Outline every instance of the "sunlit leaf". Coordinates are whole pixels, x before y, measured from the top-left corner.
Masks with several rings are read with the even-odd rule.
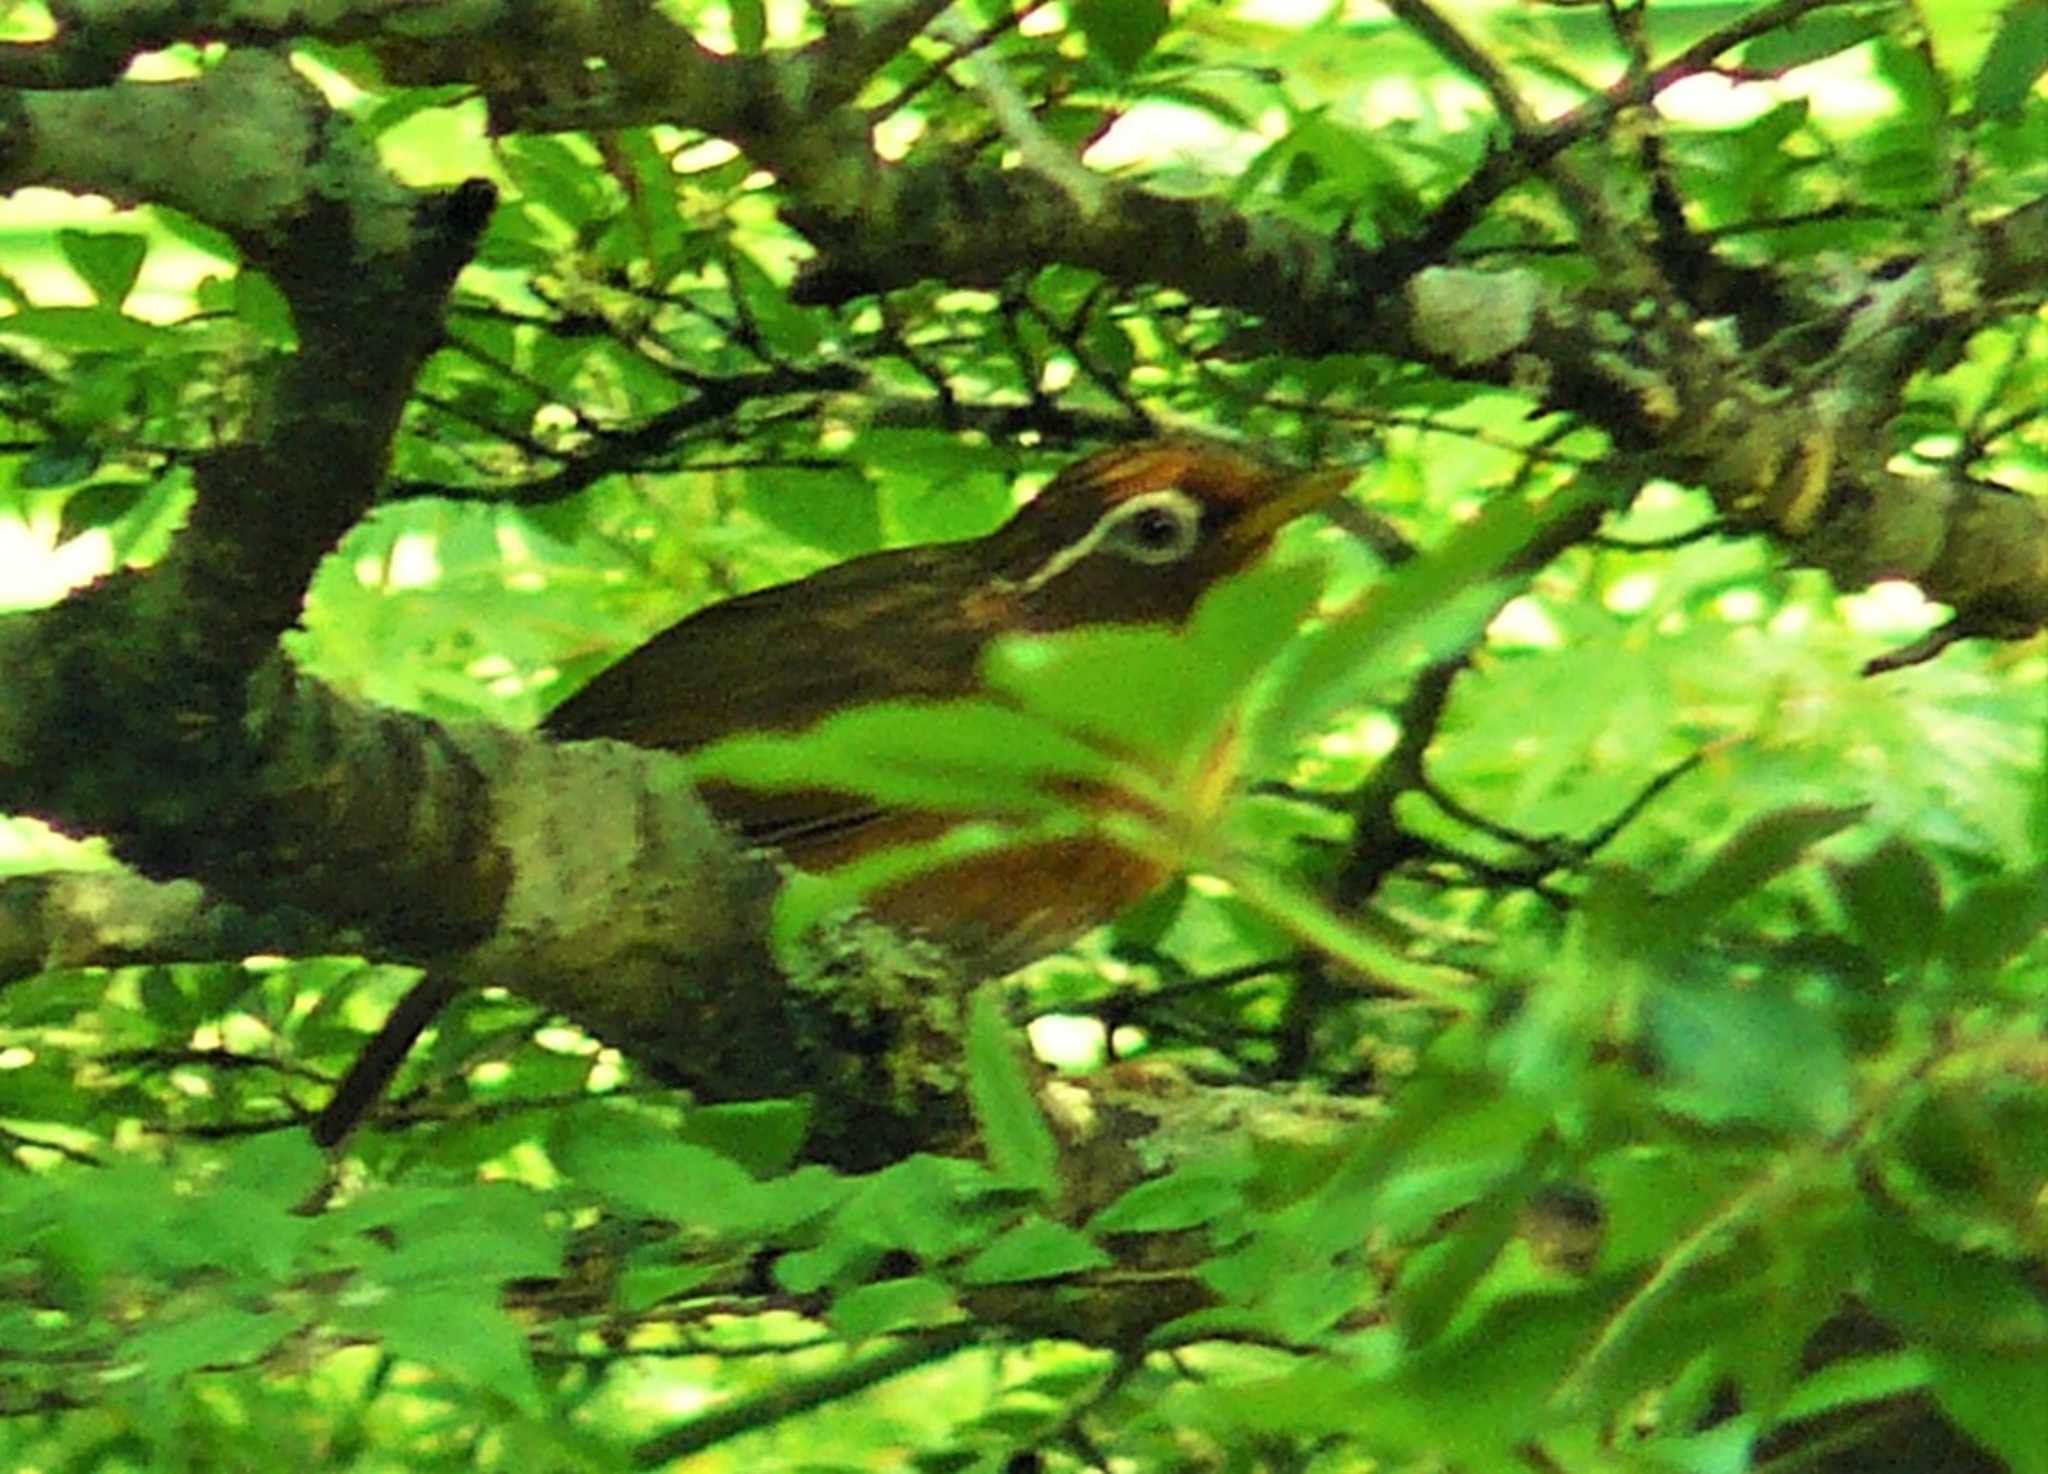
[[[1537,508],[1515,498],[1499,500],[1437,550],[1393,574],[1352,607],[1333,614],[1290,662],[1261,711],[1257,751],[1270,754],[1287,747],[1346,703],[1358,701],[1395,674],[1463,647],[1477,638],[1505,595],[1504,578],[1533,550],[1574,522],[1593,517],[1606,497],[1606,491],[1588,479]]]
[[[971,1005],[966,1045],[968,1096],[990,1161],[1006,1179],[1043,1196],[1052,1196],[1059,1187],[1059,1152],[1023,1057],[1021,1039],[1002,1010],[999,991],[992,984],[976,991]]]
[[[1205,752],[1231,721],[1255,675],[1292,639],[1316,598],[1321,576],[1312,566],[1272,564],[1217,586],[1202,599],[1184,633],[1158,628],[1088,631],[1058,636],[1010,638],[999,642],[986,660],[990,685],[1058,728],[1084,736],[1112,752],[1127,752],[1166,774],[1182,759]]]
[[[1113,773],[1109,756],[1031,714],[990,701],[889,703],[858,708],[830,718],[806,734],[753,734],[726,739],[689,757],[692,772],[699,778],[774,789],[826,788],[869,795],[886,802],[973,813],[1035,815],[1056,805],[1042,785],[1046,779],[1105,780]]]
[[[519,1325],[495,1303],[495,1296],[464,1291],[430,1291],[391,1295],[351,1312],[345,1319],[356,1328],[379,1339],[391,1354],[443,1373],[504,1399],[528,1414],[539,1414],[545,1402],[529,1356],[526,1338]]]
[[[129,1342],[129,1351],[146,1377],[166,1382],[196,1371],[229,1369],[255,1362],[298,1326],[295,1317],[281,1311],[257,1312],[233,1306],[213,1306],[200,1309],[187,1318],[143,1327]]]
[[[942,1281],[924,1276],[874,1281],[835,1296],[828,1314],[829,1323],[848,1340],[858,1340],[905,1327],[938,1325],[958,1315],[958,1306],[951,1289]]]
[[[1236,1172],[1190,1167],[1137,1184],[1095,1215],[1088,1224],[1091,1234],[1152,1233],[1184,1229],[1212,1220],[1243,1205],[1246,1188]]]
[[[963,1284],[986,1285],[1052,1278],[1109,1266],[1112,1260],[1088,1235],[1034,1215],[993,1241],[960,1270]]]
[[[1994,1452],[2013,1474],[2044,1474],[2048,1469],[2048,1401],[2038,1394],[2048,1376],[2048,1351],[2037,1346],[2017,1353],[1964,1347],[1940,1347],[1929,1352],[1930,1386],[1937,1400],[1969,1435]]]
[[[772,467],[749,468],[746,481],[747,508],[799,541],[845,558],[874,550],[881,543],[881,525],[875,489],[854,467],[831,470]]]

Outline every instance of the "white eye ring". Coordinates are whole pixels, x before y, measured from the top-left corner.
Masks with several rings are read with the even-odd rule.
[[[1193,551],[1201,534],[1202,508],[1193,498],[1176,489],[1169,488],[1134,496],[1116,506],[1099,521],[1092,539],[1095,545],[1145,565],[1162,565],[1181,561]]]

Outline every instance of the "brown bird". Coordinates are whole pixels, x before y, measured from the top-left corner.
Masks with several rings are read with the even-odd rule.
[[[837,713],[876,702],[985,695],[980,660],[996,637],[1098,626],[1179,625],[1209,586],[1253,562],[1284,523],[1332,498],[1352,478],[1349,472],[1300,473],[1215,443],[1175,439],[1138,443],[1097,453],[1069,466],[1001,528],[977,539],[878,552],[695,612],[612,666],[551,713],[544,730],[562,739],[606,738],[685,753],[744,732],[799,732]],[[938,941],[971,967],[1001,972],[1064,945],[1151,891],[1167,877],[1161,867],[1103,839],[1083,836],[1018,845],[915,874],[872,893],[866,904],[884,922]],[[707,782],[704,801],[751,846],[775,850],[799,868],[822,873],[878,851],[931,839],[974,816],[886,807],[871,798],[832,790],[764,791]]]

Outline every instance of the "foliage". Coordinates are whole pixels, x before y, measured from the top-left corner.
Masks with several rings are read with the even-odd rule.
[[[882,547],[980,535],[1079,446],[1181,423],[1360,469],[1355,497],[1422,555],[1330,525],[1293,527],[1270,564],[1214,592],[1188,626],[1005,644],[988,671],[1005,700],[938,712],[866,708],[811,733],[741,740],[699,758],[699,774],[817,780],[1073,830],[1049,776],[1107,778],[1131,800],[1117,835],[1196,874],[970,1008],[965,1085],[987,1160],[922,1153],[863,1175],[804,1160],[813,1099],[694,1106],[576,1031],[489,991],[458,1000],[339,1159],[322,1157],[301,1128],[416,974],[356,957],[270,957],[44,973],[0,993],[0,1461],[21,1470],[771,1467],[972,1469],[1779,1468],[1906,1427],[1930,1466],[2048,1471],[2048,1018],[2048,748],[2042,643],[1970,644],[1874,679],[1859,670],[1936,621],[1903,585],[1843,592],[1760,536],[1719,535],[1703,492],[1621,474],[1610,437],[1530,399],[1371,351],[1296,356],[1238,313],[1054,261],[989,291],[937,283],[813,306],[776,181],[730,145],[678,128],[489,135],[464,89],[407,85],[368,41],[299,50],[398,170],[437,183],[485,170],[505,193],[406,411],[383,504],[322,567],[290,647],[302,667],[352,694],[440,718],[528,724],[565,691],[690,608]],[[979,65],[1030,100],[1046,137],[1156,188],[1381,241],[1412,231],[1487,154],[1495,123],[1410,23],[1341,7],[1283,22],[1260,6],[1075,3],[1014,18],[988,2],[901,50],[861,95],[912,158],[1002,155]],[[1671,97],[1658,142],[1696,234],[1741,266],[1938,254],[1954,214],[2014,207],[2042,192],[2048,38],[2036,6],[1820,6],[1749,41],[1718,102]],[[49,565],[149,563],[178,535],[193,457],[248,431],[246,383],[292,343],[276,292],[200,226],[162,212],[26,222],[0,243],[5,535]],[[2043,325],[2031,300],[1989,320],[1908,394],[1894,455],[2042,494]],[[1494,6],[1454,10],[1547,113],[1762,6]],[[1062,1197],[1060,1142],[1006,1020],[1021,1016],[1062,1071],[1194,1106],[1162,1134],[1205,1143],[1102,1203]],[[1455,253],[1575,284],[1599,275],[1543,187],[1527,182],[1497,199]],[[811,35],[816,17],[784,6],[673,4],[705,40],[751,52]],[[1073,1329],[1120,1295],[1162,1307],[1143,1344],[1093,1344]],[[24,824],[0,833],[19,872],[95,863]],[[798,930],[849,896],[791,888]],[[1613,515],[1556,557],[1552,537],[1589,508]],[[1634,156],[1623,121],[1578,152]]]

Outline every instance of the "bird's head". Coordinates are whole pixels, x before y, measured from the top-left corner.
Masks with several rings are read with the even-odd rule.
[[[1013,606],[1028,627],[1043,631],[1100,623],[1179,623],[1209,586],[1251,564],[1285,523],[1333,499],[1354,477],[1350,470],[1303,472],[1279,466],[1243,450],[1190,438],[1141,442],[1104,451],[1070,465],[988,540],[993,594]]]

